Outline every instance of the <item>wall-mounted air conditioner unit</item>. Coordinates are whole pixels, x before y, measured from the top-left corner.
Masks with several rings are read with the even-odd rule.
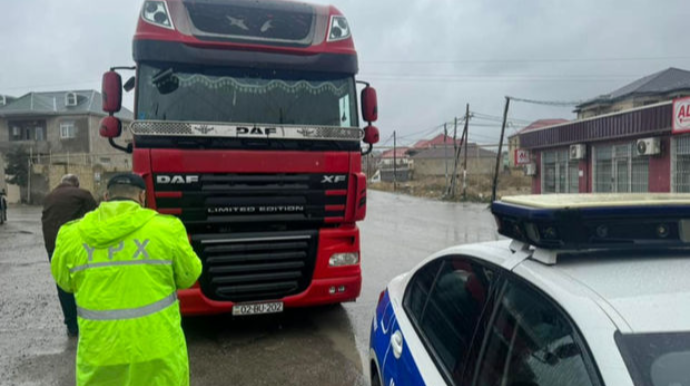
[[[639,156],[652,155],[657,155],[661,153],[661,147],[659,138],[646,138],[642,139],[637,140],[636,153]]]
[[[570,146],[570,160],[581,160],[586,158],[586,145],[582,144],[576,144]]]

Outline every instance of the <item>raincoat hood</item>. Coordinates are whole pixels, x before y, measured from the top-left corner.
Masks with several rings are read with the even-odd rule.
[[[101,248],[106,247],[124,238],[128,235],[144,226],[148,222],[158,214],[155,211],[143,208],[136,202],[132,201],[114,201],[110,202],[103,202],[96,210],[89,213],[79,222],[78,229],[84,241],[91,246],[97,248]]]

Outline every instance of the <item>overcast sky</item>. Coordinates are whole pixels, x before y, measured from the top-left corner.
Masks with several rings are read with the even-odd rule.
[[[553,0],[494,1],[489,0],[314,0],[335,5],[349,18],[360,59],[360,79],[371,81],[379,91],[379,127],[384,141],[396,130],[403,144],[432,134],[432,128],[465,112],[465,103],[470,103],[472,112],[499,117],[503,113],[504,95],[548,101],[570,101],[587,99],[616,89],[640,77],[671,67],[690,69],[688,27],[690,19],[690,6],[686,0],[645,1],[631,0],[600,1],[594,0],[561,1]],[[91,0],[3,0],[0,15],[0,94],[20,96],[30,91],[81,89],[99,89],[101,73],[112,65],[132,65],[131,42],[142,0],[97,1]],[[541,118],[574,118],[570,108],[514,103],[510,115],[515,125]],[[477,118],[470,122],[471,140],[483,143],[498,143],[499,123]]]

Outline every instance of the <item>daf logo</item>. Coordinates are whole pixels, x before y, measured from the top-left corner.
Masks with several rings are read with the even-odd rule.
[[[269,127],[265,128],[256,127],[252,128],[246,127],[237,127],[237,133],[241,135],[251,135],[264,136],[268,136],[272,134],[277,134],[277,129]]]
[[[194,175],[184,176],[177,175],[171,176],[164,175],[160,175],[156,177],[156,182],[159,184],[190,184],[199,182],[199,176],[192,176]]]
[[[212,126],[204,125],[196,125],[192,126],[193,129],[205,135],[215,130],[216,129]]]
[[[333,184],[346,181],[346,176],[344,175],[325,175],[322,177],[324,177],[321,183],[324,184],[328,183]]]

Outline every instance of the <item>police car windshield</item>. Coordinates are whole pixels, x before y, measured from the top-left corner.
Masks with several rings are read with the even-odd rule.
[[[167,120],[197,122],[219,122],[253,124],[315,125],[323,126],[358,127],[354,77],[344,75],[277,70],[229,68],[156,63],[139,65],[137,120]]]
[[[676,333],[634,334],[617,334],[616,339],[636,386],[690,386],[690,379],[688,375],[688,365],[690,361],[690,332]]]

